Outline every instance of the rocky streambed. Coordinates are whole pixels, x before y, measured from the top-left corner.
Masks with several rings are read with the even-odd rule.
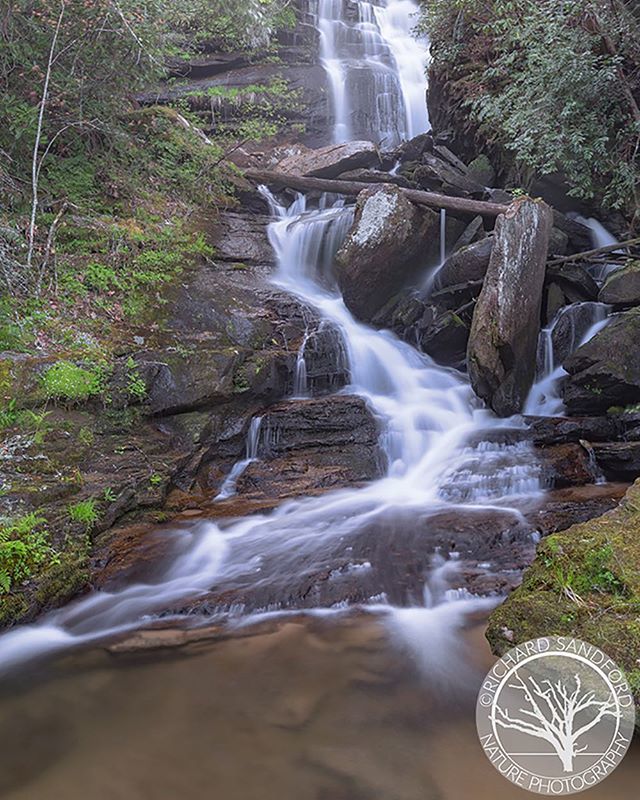
[[[487,157],[447,133],[445,115],[433,115],[435,129],[406,141],[352,141],[324,146],[331,117],[326,71],[320,67],[317,30],[306,14],[283,48],[307,99],[308,136],[240,150],[231,156],[249,177],[237,177],[235,207],[198,222],[216,251],[184,271],[123,339],[102,400],[52,407],[46,438],[18,433],[4,444],[0,466],[7,508],[44,513],[59,543],[76,542],[39,579],[2,598],[2,624],[42,620],[29,630],[44,647],[24,648],[21,629],[7,633],[8,659],[58,649],[58,645],[107,642],[112,655],[94,654],[86,683],[110,684],[103,660],[119,652],[134,688],[151,660],[180,674],[191,654],[210,639],[233,653],[228,670],[237,669],[238,647],[261,652],[290,635],[297,641],[286,651],[294,661],[306,646],[331,653],[331,635],[355,637],[358,657],[339,678],[335,699],[362,679],[374,694],[389,681],[401,696],[414,693],[390,666],[376,617],[391,616],[409,651],[419,641],[421,657],[482,621],[497,602],[525,582],[490,618],[488,634],[496,652],[531,636],[562,632],[580,634],[609,651],[627,668],[638,693],[637,487],[628,489],[640,473],[640,369],[636,344],[640,315],[635,250],[621,247],[625,267],[601,281],[590,230],[551,197],[514,199]],[[238,55],[188,64],[187,82],[139,99],[149,104],[181,94],[197,105],[201,90],[229,84],[253,87],[257,68]],[[19,387],[19,408],[43,407],[42,376],[51,365],[50,357],[11,355],[2,360],[3,377]],[[321,790],[365,797],[386,790],[383,774],[373,789],[337,754],[323,752]],[[303,682],[291,708],[268,724],[298,731],[325,708]],[[85,522],[69,519],[69,505],[96,501],[100,512],[87,543]],[[434,694],[452,648],[439,660],[426,660]],[[220,100],[201,111],[202,116],[234,112]],[[380,659],[379,669],[363,670],[361,653]],[[254,175],[277,174],[262,191]],[[410,779],[399,796],[416,796]],[[245,636],[247,621],[264,626]],[[371,122],[360,114],[358,133]]]

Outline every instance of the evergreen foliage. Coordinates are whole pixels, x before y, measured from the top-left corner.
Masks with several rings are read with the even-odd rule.
[[[638,109],[640,58],[639,24],[629,5],[618,0],[492,0],[480,4],[472,0],[423,0],[421,25],[431,38],[434,67],[448,78],[450,91],[465,106],[485,139],[511,152],[525,184],[534,174],[545,175],[560,171],[566,175],[575,196],[586,199],[594,198],[606,205],[633,213],[638,205],[639,179],[640,113]]]

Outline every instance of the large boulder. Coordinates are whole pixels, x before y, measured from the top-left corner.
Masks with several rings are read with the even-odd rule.
[[[364,190],[358,197],[354,223],[336,257],[336,277],[347,306],[357,318],[368,321],[416,274],[417,269],[437,260],[439,248],[439,216],[429,209],[419,208],[410,202],[397,187],[387,185]]]
[[[535,376],[537,344],[540,326],[540,315],[547,254],[552,221],[552,212],[546,204],[528,199],[513,202],[506,213],[497,219],[492,253],[483,288],[475,308],[468,347],[468,365],[471,381],[476,394],[490,404],[499,415],[507,416],[521,411]]]
[[[547,267],[546,276],[547,282],[556,284],[561,288],[568,302],[573,303],[579,302],[594,301],[598,298],[598,285],[585,269],[584,267],[577,264],[567,263]]]
[[[331,145],[317,149],[306,149],[288,156],[278,163],[276,170],[288,174],[328,178],[333,178],[343,173],[351,170],[376,168],[380,165],[380,154],[375,144],[369,141],[354,141],[346,143]]]
[[[444,263],[438,272],[434,280],[434,290],[439,290],[448,287],[473,281],[479,281],[483,280],[488,268],[493,244],[493,237],[487,237],[462,248],[451,255]]]
[[[640,309],[635,309],[613,316],[608,325],[588,342],[577,350],[563,365],[569,374],[563,389],[564,401],[570,414],[594,414],[605,412],[612,407],[623,407],[640,403],[640,349],[638,345],[640,338]]]
[[[640,305],[640,261],[633,261],[628,265],[609,276],[600,292],[599,298],[600,302],[612,305],[621,306],[631,306]]]

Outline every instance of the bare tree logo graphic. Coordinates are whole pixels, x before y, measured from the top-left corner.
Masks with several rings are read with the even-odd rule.
[[[562,764],[565,772],[573,772],[575,756],[588,750],[588,744],[580,745],[580,740],[607,715],[619,719],[621,712],[612,691],[605,700],[597,698],[594,691],[583,690],[580,676],[575,673],[573,681],[574,689],[560,680],[554,683],[546,678],[541,684],[531,675],[522,678],[516,669],[513,674],[514,683],[510,683],[509,687],[523,692],[525,704],[514,712],[513,717],[508,710],[494,704],[492,710],[492,722],[503,728],[518,731],[532,737],[544,740],[551,744]]]
[[[570,637],[546,637],[517,645],[499,659],[485,678],[478,696],[476,720],[480,742],[491,763],[507,780],[532,792],[548,795],[567,795],[583,791],[606,779],[622,760],[631,742],[635,721],[634,698],[623,671],[608,655],[595,646]]]

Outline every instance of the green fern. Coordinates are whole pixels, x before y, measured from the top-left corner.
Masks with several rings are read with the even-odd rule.
[[[13,586],[21,584],[30,578],[36,570],[46,563],[54,563],[56,555],[50,544],[49,535],[44,527],[45,519],[34,512],[18,518],[7,520],[0,524],[0,595],[8,593]]]

